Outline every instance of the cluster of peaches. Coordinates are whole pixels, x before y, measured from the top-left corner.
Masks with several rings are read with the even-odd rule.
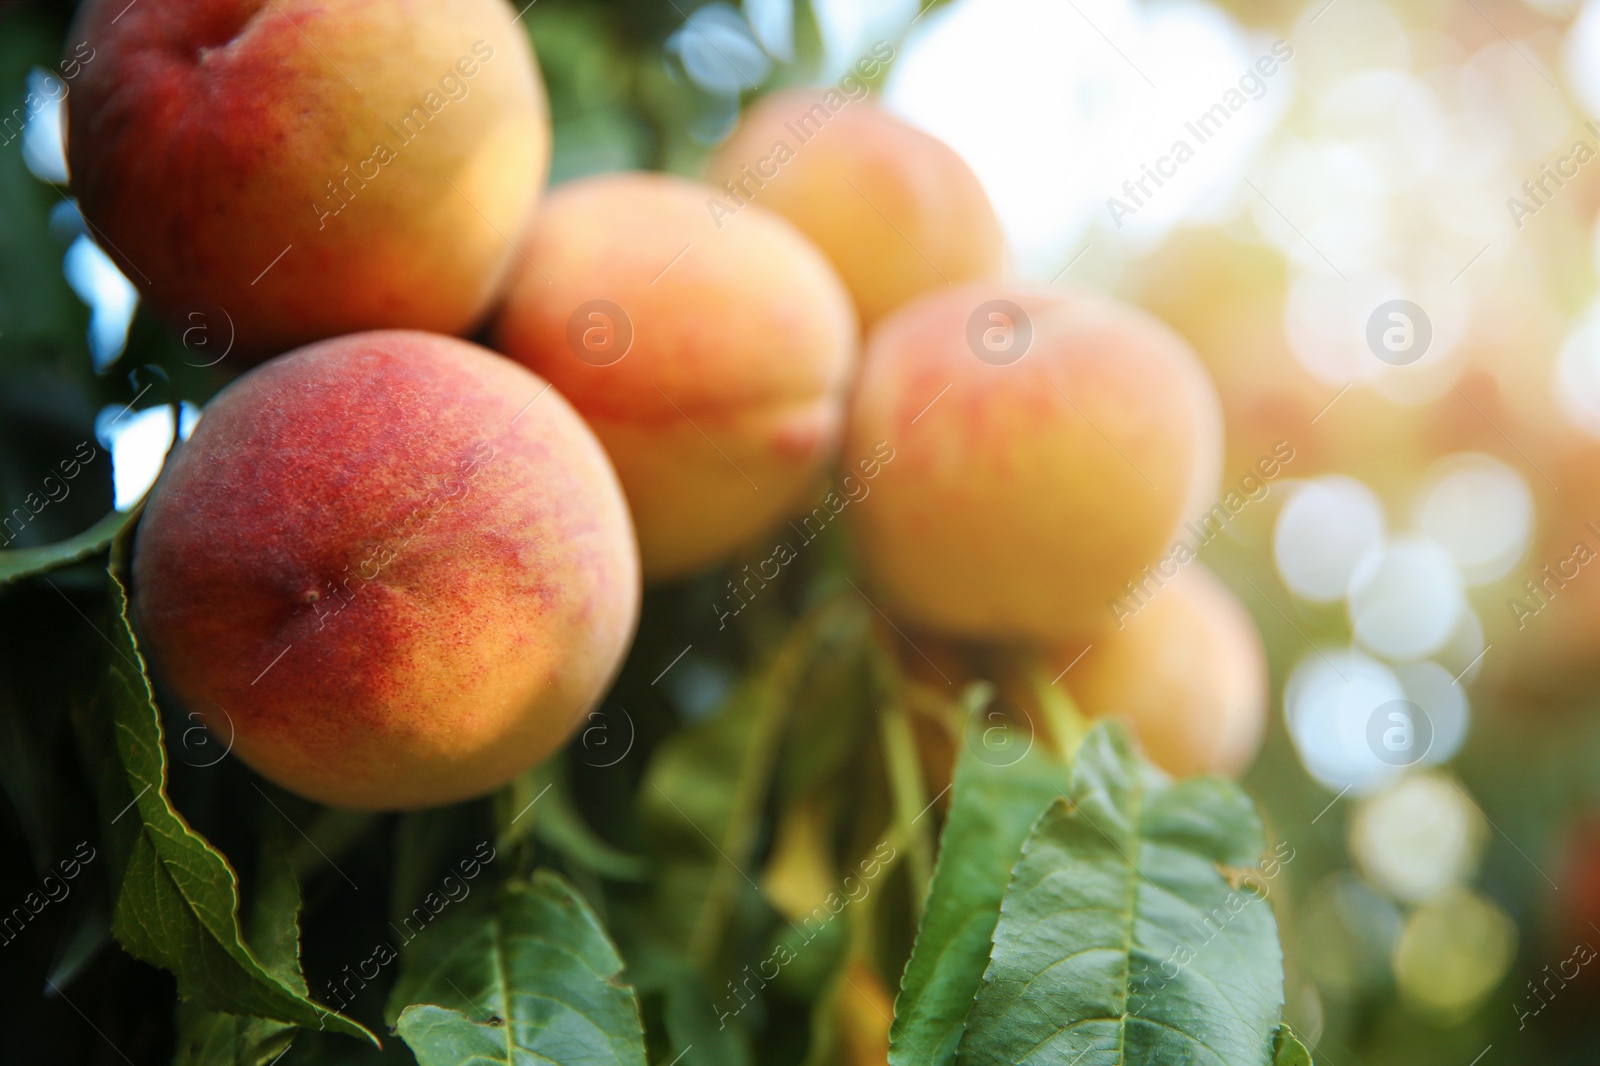
[[[827,92],[782,92],[755,105],[698,182],[660,174],[610,174],[569,182],[543,197],[551,129],[528,37],[505,0],[86,3],[74,35],[95,47],[68,100],[71,181],[90,229],[152,304],[170,315],[201,308],[229,323],[237,360],[264,360],[221,391],[171,459],[143,509],[133,557],[135,619],[142,644],[167,687],[265,777],[318,801],[371,809],[428,806],[488,792],[559,748],[607,688],[631,643],[644,582],[680,578],[716,566],[839,497],[824,488],[833,470],[874,483],[848,516],[864,595],[911,638],[1035,648],[1087,712],[1129,714],[1153,758],[1177,773],[1241,769],[1260,742],[1265,686],[1260,642],[1243,607],[1195,561],[1151,589],[1135,618],[1112,611],[1216,493],[1222,448],[1218,398],[1187,344],[1152,318],[1102,297],[1006,280],[1000,226],[975,176],[949,148],[865,101]]]

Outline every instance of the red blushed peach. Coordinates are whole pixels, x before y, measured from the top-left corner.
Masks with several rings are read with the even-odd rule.
[[[1111,604],[1143,568],[1172,551],[1183,520],[1210,502],[1218,484],[1222,439],[1217,396],[1189,348],[1173,332],[1136,310],[1093,295],[1029,286],[978,283],[925,296],[885,320],[872,334],[847,429],[846,454],[855,455],[881,441],[895,450],[867,500],[850,511],[865,574],[891,612],[926,628],[981,640],[1017,640],[1055,645],[1102,630],[1112,619]]]
[[[680,576],[711,564],[799,509],[838,444],[845,387],[855,359],[856,319],[844,289],[822,255],[781,218],[754,207],[719,229],[706,212],[712,189],[665,175],[617,174],[576,181],[556,189],[538,215],[525,247],[526,264],[515,281],[496,331],[497,347],[551,380],[587,419],[612,456],[633,511],[646,579]]]
[[[1249,765],[1260,745],[1265,727],[1268,682],[1264,648],[1251,616],[1229,589],[1199,563],[1191,562],[1120,628],[1113,627],[1097,637],[1079,659],[1080,647],[1058,653],[1051,667],[1051,677],[1066,669],[1060,680],[1089,716],[1119,716],[1129,721],[1150,759],[1177,777],[1203,773],[1237,774]]]
[[[401,327],[463,333],[477,323],[499,290],[548,168],[549,126],[544,96],[528,39],[505,0],[272,0],[192,0],[186,2],[91,0],[82,6],[69,41],[87,43],[68,100],[68,155],[73,190],[97,240],[147,298],[167,313],[196,304],[218,306],[231,322],[242,353],[268,354],[309,340],[372,328]],[[219,315],[207,327],[226,329]]]
[[[998,221],[977,176],[949,146],[883,110],[869,99],[851,100],[839,93],[802,89],[773,94],[753,106],[731,138],[708,160],[707,179],[716,189],[712,210],[725,223],[752,203],[782,214],[818,245],[838,269],[868,326],[911,298],[929,290],[968,281],[1000,277],[1004,263],[1004,242]]]
[[[597,440],[557,392],[521,367],[467,342],[419,332],[386,331],[323,341],[268,362],[221,391],[161,476],[137,530],[133,566],[136,627],[160,677],[245,763],[285,788],[324,803],[363,808],[410,808],[451,802],[489,791],[557,749],[607,686],[629,644],[640,598],[637,551],[621,490]]]

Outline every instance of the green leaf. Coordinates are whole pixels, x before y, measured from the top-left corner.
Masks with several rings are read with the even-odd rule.
[[[529,882],[513,881],[502,886],[491,905],[466,909],[424,930],[405,948],[403,969],[389,1002],[389,1014],[421,1066],[554,1063],[563,1066],[645,1066],[645,1048],[638,1001],[632,988],[617,979],[623,963],[591,910],[564,880],[542,869]]]
[[[1071,801],[1058,800],[1040,818],[1022,849],[995,928],[991,959],[960,1045],[958,1064],[1075,1062],[1078,1066],[1162,1066],[1177,1061],[1202,1066],[1268,1066],[1282,1003],[1282,959],[1271,907],[1254,892],[1232,888],[1219,867],[1252,865],[1264,848],[1262,828],[1250,801],[1234,783],[1222,778],[1193,778],[1174,784],[1135,755],[1120,725],[1100,724],[1086,736],[1076,761]]]
[[[820,790],[834,790],[866,742],[879,703],[872,670],[870,620],[862,613],[847,614],[808,664],[805,676],[795,694],[795,709],[788,724],[782,759],[775,771],[775,789],[782,798],[791,801],[816,794]]]
[[[249,940],[263,966],[286,985],[304,995],[306,987],[299,959],[299,930],[300,892],[281,834],[274,832],[263,839],[254,895],[247,926]],[[173,1066],[263,1066],[278,1056],[293,1042],[297,1027],[269,1019],[244,1017],[210,1010],[197,1002],[180,1000],[177,1009],[178,1047]]]
[[[294,1026],[259,1018],[250,1018],[208,1010],[191,1001],[180,1001],[177,1008],[178,1048],[173,1060],[174,1066],[265,1066],[276,1061],[293,1042],[298,1029]]]
[[[337,1031],[378,1042],[363,1026],[314,1002],[285,965],[270,966],[247,946],[240,927],[238,882],[226,859],[186,823],[167,797],[167,765],[160,720],[130,622],[127,589],[122,576],[128,540],[126,533],[114,543],[109,588],[112,656],[97,700],[80,711],[79,729],[100,801],[113,890],[112,931],[119,943],[132,955],[174,973],[180,996],[215,1011]]]
[[[685,943],[688,954],[711,973],[731,921],[753,879],[748,874],[783,741],[813,661],[844,633],[859,632],[859,609],[835,596],[813,607],[791,630],[769,662],[751,673],[712,718],[665,740],[652,759],[638,800],[655,855],[656,887],[665,932],[671,940]]]
[[[625,881],[643,881],[648,867],[644,858],[621,850],[599,836],[584,819],[572,797],[565,765],[560,759],[552,759],[530,771],[531,780],[537,784],[536,795],[548,786],[549,790],[530,819],[533,832],[540,841],[587,869],[607,878]]]
[[[247,936],[263,966],[293,990],[305,994],[307,989],[300,962],[299,917],[302,902],[298,881],[289,860],[289,854],[282,830],[273,822],[272,827],[263,837],[252,906],[247,924]]]
[[[969,724],[965,748],[960,752],[953,780],[952,797],[927,902],[903,978],[891,1036],[891,1066],[945,1066],[953,1061],[966,1017],[982,979],[1007,882],[1030,826],[1051,801],[1060,797],[1068,779],[1066,768],[1032,742],[1032,735],[1000,748],[994,745],[996,724],[974,715]]]
[[[87,530],[75,536],[54,544],[39,547],[0,551],[0,587],[15,581],[63,567],[106,551],[119,532],[127,525],[134,512],[121,512],[113,511]]]
[[[755,1061],[745,1027],[719,1014],[727,1014],[724,1004],[728,994],[724,988],[719,995],[707,987],[705,981],[693,967],[686,965],[678,980],[666,987],[663,993],[662,1017],[671,1055],[682,1055],[685,1066],[692,1061],[695,1066],[748,1066]]]
[[[1274,1051],[1273,1066],[1314,1066],[1311,1054],[1299,1040],[1288,1025],[1284,1024],[1279,1027],[1274,1039]]]

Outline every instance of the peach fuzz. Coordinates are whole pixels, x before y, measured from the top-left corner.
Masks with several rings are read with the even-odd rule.
[[[1238,774],[1248,766],[1260,746],[1265,728],[1268,684],[1266,660],[1261,638],[1249,613],[1225,585],[1199,563],[1191,562],[1120,629],[1113,628],[1097,637],[1074,665],[1081,648],[1058,654],[1049,671],[1052,677],[1071,666],[1061,680],[1087,715],[1124,717],[1130,724],[1153,762],[1176,776],[1210,773]]]
[[[231,330],[240,353],[252,358],[316,339],[371,328],[405,327],[457,333],[472,329],[498,294],[547,172],[551,142],[546,102],[529,42],[506,0],[434,0],[428,3],[369,0],[198,0],[176,3],[89,0],[69,37],[93,48],[67,98],[70,181],[93,235],[140,291],[165,315],[200,308],[211,331]]]
[[[843,287],[822,255],[781,218],[753,207],[718,230],[705,210],[711,191],[696,183],[661,175],[629,173],[582,179],[555,189],[537,217],[525,247],[525,260],[496,328],[496,347],[551,380],[588,420],[614,461],[634,514],[646,579],[679,577],[716,562],[801,508],[836,448],[843,418],[843,394],[855,361],[857,321]]]
[[[766,97],[751,108],[731,138],[712,155],[707,168],[708,182],[716,187],[713,213],[726,224],[750,203],[773,210],[791,221],[829,256],[848,287],[867,327],[913,297],[946,285],[1000,277],[1004,263],[1004,242],[998,221],[977,176],[952,148],[865,99],[851,100],[837,91],[791,90]]]
[[[285,788],[323,803],[369,809],[413,808],[452,802],[490,791],[556,750],[608,686],[630,642],[641,599],[636,551],[623,496],[599,443],[557,392],[526,370],[468,342],[419,332],[382,331],[323,341],[270,361],[235,381],[212,400],[191,439],[179,447],[152,492],[137,530],[133,564],[135,622],[159,678],[246,764]]]
[[[848,423],[846,453],[886,439],[898,456],[851,518],[864,573],[886,610],[921,627],[967,638],[1054,645],[1101,631],[1112,619],[1110,603],[1143,568],[1172,550],[1181,522],[1210,503],[1218,484],[1222,445],[1218,398],[1187,344],[1155,320],[1103,297],[1033,286],[979,283],[926,296],[888,318],[872,334]],[[991,338],[1011,353],[998,354],[987,346]]]

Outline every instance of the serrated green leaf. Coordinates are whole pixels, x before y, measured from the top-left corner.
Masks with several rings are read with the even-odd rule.
[[[1067,768],[1031,742],[1021,755],[995,751],[985,740],[993,725],[974,716],[953,777],[952,797],[927,901],[896,1005],[889,1060],[892,1066],[946,1066],[954,1060],[963,1025],[981,981],[1008,879],[1031,825],[1053,799],[1059,798],[1068,781]]]
[[[128,536],[117,539],[109,572],[110,632],[103,634],[114,648],[98,699],[80,715],[80,729],[100,801],[113,888],[112,930],[116,939],[131,954],[175,974],[180,996],[215,1011],[312,1027],[323,1027],[378,1042],[359,1024],[316,1003],[307,996],[303,982],[287,981],[264,964],[245,942],[240,926],[238,881],[226,858],[189,826],[168,800],[166,756],[161,723],[130,621],[127,588],[122,576]]]
[[[288,987],[303,994],[308,991],[300,962],[299,916],[302,903],[298,881],[291,865],[282,830],[273,822],[272,827],[263,835],[253,900],[247,925],[248,939],[261,963]]]
[[[263,839],[254,893],[247,926],[248,939],[262,965],[288,987],[304,994],[306,987],[299,959],[299,933],[300,891],[280,833],[272,831]],[[279,1056],[293,1041],[298,1027],[269,1019],[244,1017],[210,1010],[196,1002],[179,1000],[176,1015],[178,1035],[174,1066],[264,1066]]]
[[[1071,800],[1059,799],[1041,816],[1024,846],[1002,904],[989,964],[961,1041],[958,1064],[1075,1062],[1078,1066],[1165,1066],[1178,1061],[1201,1066],[1268,1066],[1282,1003],[1282,960],[1271,906],[1253,891],[1232,888],[1219,867],[1253,864],[1265,846],[1261,826],[1249,800],[1231,780],[1199,777],[1174,784],[1135,755],[1121,727],[1109,722],[1089,732],[1075,762]]]
[[[633,989],[618,979],[623,963],[592,911],[564,880],[542,869],[529,881],[503,884],[491,903],[465,909],[424,930],[404,949],[402,972],[389,1001],[388,1013],[421,1066],[554,1063],[563,1066],[644,1066],[645,1052],[639,1005]]]
[[[64,541],[39,547],[0,551],[0,586],[75,563],[107,550],[113,540],[129,521],[133,512],[119,512],[113,511],[87,530]]]
[[[1311,1054],[1299,1040],[1288,1025],[1284,1024],[1280,1026],[1274,1039],[1274,1051],[1273,1066],[1314,1066]]]

